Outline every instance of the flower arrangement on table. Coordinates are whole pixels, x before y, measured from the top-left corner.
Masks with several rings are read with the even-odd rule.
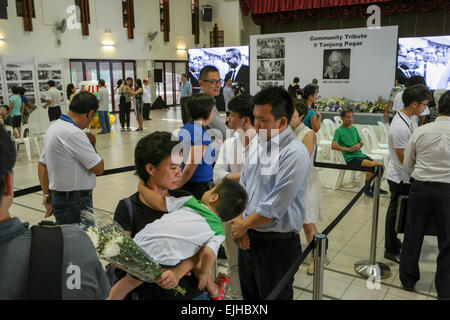
[[[121,269],[139,279],[143,281],[153,283],[163,272],[162,267],[151,259],[144,250],[135,243],[133,239],[123,232],[118,224],[112,220],[110,216],[97,210],[95,212],[90,208],[87,210],[83,210],[81,214],[82,221],[79,225],[87,234],[91,240],[95,248],[99,258]],[[178,286],[172,290],[176,294],[186,295],[186,290]]]
[[[331,98],[325,98],[318,100],[315,104],[316,108],[320,111],[331,112],[339,112],[345,109],[353,110],[353,112],[358,113],[383,113],[387,106],[387,102],[384,98],[380,97],[374,102],[368,101],[357,101],[346,98],[341,98],[333,97]]]

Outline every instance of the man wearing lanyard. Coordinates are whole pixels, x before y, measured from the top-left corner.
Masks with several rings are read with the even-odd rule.
[[[95,138],[89,137],[82,130],[88,127],[98,108],[98,100],[94,95],[88,92],[82,92],[75,96],[70,104],[68,114],[63,116],[52,125],[48,129],[44,137],[44,145],[38,168],[39,179],[44,195],[43,203],[46,208],[46,218],[54,213],[57,223],[61,225],[66,224],[80,223],[80,212],[83,208],[92,207],[92,191],[96,184],[96,176],[104,173],[104,162],[95,149]]]
[[[305,218],[305,209],[304,200],[306,189],[306,183],[311,165],[308,150],[290,131],[289,126],[294,110],[293,102],[289,93],[281,87],[269,87],[256,94],[254,111],[255,121],[255,127],[258,132],[257,152],[249,152],[249,154],[257,155],[257,159],[247,159],[244,164],[241,175],[240,182],[246,190],[249,196],[248,206],[243,214],[230,222],[232,226],[231,230],[233,239],[239,245],[238,262],[242,293],[244,300],[263,300],[267,297],[301,254],[299,232],[302,228]],[[281,300],[293,300],[293,276],[289,282],[281,291],[277,298]]]
[[[185,124],[190,121],[190,117],[188,112],[186,109],[186,103],[190,96],[192,96],[192,84],[188,81],[187,76],[186,74],[182,74],[181,78],[182,82],[180,89],[181,102],[180,100],[182,117],[183,124]]]
[[[386,216],[385,229],[385,248],[384,257],[396,263],[400,263],[400,255],[401,243],[397,236],[395,229],[396,214],[397,210],[399,196],[409,194],[410,186],[410,177],[403,167],[404,153],[407,143],[415,128],[412,122],[412,118],[421,114],[427,107],[429,100],[431,100],[431,93],[426,86],[419,84],[408,87],[403,93],[402,99],[405,107],[397,113],[393,119],[388,132],[389,156],[389,162],[387,172],[387,179],[391,194],[390,201]]]

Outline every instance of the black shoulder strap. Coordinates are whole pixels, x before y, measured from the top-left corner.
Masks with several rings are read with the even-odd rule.
[[[130,224],[133,229],[134,212],[134,208],[130,198],[125,198],[124,200],[127,207],[130,220]]]
[[[63,235],[60,227],[48,227],[34,226],[31,228],[32,234],[28,280],[26,298],[29,300],[62,300],[63,242]]]

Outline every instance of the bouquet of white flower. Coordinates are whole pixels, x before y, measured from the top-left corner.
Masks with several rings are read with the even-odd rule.
[[[111,219],[107,214],[90,209],[88,210],[83,210],[81,214],[82,222],[80,226],[87,234],[93,243],[99,258],[114,265],[137,278],[146,282],[153,282],[161,275],[163,271],[160,265],[154,262],[141,247],[136,244],[133,239],[123,232],[118,224]],[[179,293],[185,296],[186,290],[178,286],[174,289],[175,294]]]

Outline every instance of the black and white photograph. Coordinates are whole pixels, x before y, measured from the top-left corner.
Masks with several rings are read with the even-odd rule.
[[[257,59],[278,59],[285,58],[285,37],[275,37],[271,38],[259,39],[257,41]]]
[[[60,70],[52,70],[51,73],[51,79],[54,80],[58,80],[62,79],[62,74]]]
[[[276,82],[268,81],[257,81],[257,85],[260,91],[268,87],[272,87],[273,86],[278,87],[282,87],[284,88],[285,83],[283,81],[279,82],[275,81]]]
[[[49,71],[47,70],[39,70],[38,73],[38,80],[49,80]]]
[[[20,77],[21,81],[32,81],[33,79],[33,72],[30,70],[26,70],[24,71],[20,71]]]
[[[351,49],[334,49],[330,50],[324,50],[323,73],[323,79],[350,79],[350,69],[351,53]]]
[[[48,90],[48,86],[47,82],[39,82],[39,91],[42,92],[47,92]]]
[[[47,98],[46,94],[44,94],[40,96],[40,100],[42,104],[45,104],[47,102]]]
[[[20,87],[20,84],[18,83],[9,83],[7,84],[8,94],[12,94],[12,88],[15,87]]]
[[[283,81],[285,80],[285,59],[279,59],[277,60],[258,60],[257,75],[257,80],[260,81],[268,80]]]
[[[32,82],[27,82],[25,83],[21,83],[21,87],[25,88],[25,92],[28,93],[33,93],[34,91],[34,83]]]
[[[249,84],[249,50],[248,46],[244,46],[240,47],[226,47],[214,48],[192,49],[188,50],[189,60],[189,66],[188,79],[196,90],[200,90],[199,79],[200,72],[204,67],[209,65],[214,66],[218,69],[222,80],[228,75],[232,77],[232,83],[236,82]],[[225,85],[222,82],[222,87]]]
[[[64,90],[63,89],[62,82],[56,81],[55,84],[56,89],[60,91]]]
[[[15,71],[9,70],[5,72],[6,74],[6,81],[18,81],[19,79],[19,75],[18,71]]]
[[[25,97],[29,100],[27,101],[31,101],[34,105],[36,102],[36,100],[35,95],[25,95]]]
[[[445,71],[450,69],[450,36],[439,36],[435,37],[426,37],[404,38],[400,38],[398,48],[397,70],[402,73],[408,78],[418,75],[424,77],[428,87],[433,90],[442,89],[448,89],[450,79],[446,79],[444,75]]]

